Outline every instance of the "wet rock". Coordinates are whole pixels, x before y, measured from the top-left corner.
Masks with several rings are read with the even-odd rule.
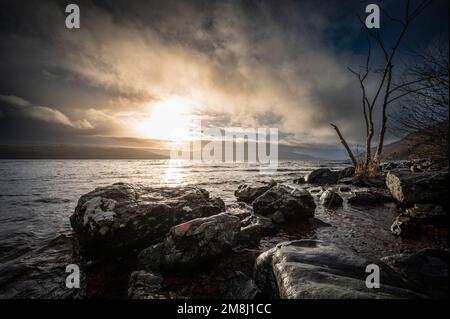
[[[186,270],[198,265],[216,258],[236,244],[240,230],[240,218],[224,213],[209,217],[194,219],[182,224],[172,227],[163,242],[149,247],[141,251],[138,257],[140,263],[148,270],[153,270],[168,271],[172,269],[179,269]]]
[[[269,218],[264,217],[256,215],[252,215],[247,218],[241,221],[241,229],[238,237],[238,241],[240,245],[253,247],[258,245],[262,237],[274,234],[277,230],[276,227]]]
[[[337,172],[334,172],[329,169],[325,168],[320,168],[314,170],[307,175],[305,176],[305,180],[307,183],[314,184],[334,184],[338,182],[339,176]]]
[[[352,179],[352,184],[359,187],[366,187],[381,188],[385,188],[386,186],[386,177],[383,175],[378,174],[380,175],[368,176],[357,176],[353,178]]]
[[[98,188],[80,198],[74,213],[70,218],[71,225],[75,233],[79,243],[81,255],[89,259],[96,259],[130,253],[134,250],[138,250],[161,240],[172,226],[191,219],[217,214],[225,210],[224,202],[219,198],[211,198],[206,190],[193,187],[156,188],[120,183]]]
[[[299,240],[295,241],[280,243],[276,247],[265,252],[258,257],[256,261],[254,275],[256,284],[267,297],[294,299],[353,299],[362,298],[366,299],[379,298],[415,298],[423,296],[410,290],[411,286],[400,275],[382,263],[378,262],[382,276],[382,283],[379,289],[368,289],[365,283],[367,275],[366,266],[374,262],[358,256],[352,252],[341,249],[334,245],[315,240]]]
[[[311,188],[307,190],[312,194],[320,194],[325,190],[321,187],[317,187],[315,188]]]
[[[301,177],[296,179],[295,180],[294,178],[293,183],[298,184],[305,184],[306,182],[305,177]]]
[[[425,249],[415,253],[409,253],[399,254],[382,258],[381,260],[391,267],[417,286],[420,291],[433,298],[438,298],[443,299],[449,297],[449,263],[449,254],[448,250]]]
[[[324,191],[320,198],[320,201],[323,206],[327,208],[332,208],[341,207],[343,204],[343,200],[341,196],[333,190],[328,190]]]
[[[400,214],[402,215],[397,216],[392,224],[390,228],[392,233],[398,236],[405,237],[405,238],[412,237],[413,237],[418,234],[419,230],[419,226],[416,220],[410,217],[411,216],[404,215]]]
[[[273,223],[278,224],[278,225],[286,223],[286,219],[283,213],[279,211],[277,211],[272,215],[272,219]]]
[[[331,227],[332,225],[321,220],[316,218],[310,218],[309,220],[309,224],[313,227],[315,228],[326,227]]]
[[[234,193],[238,200],[242,201],[246,203],[251,203],[258,197],[277,184],[274,182],[267,185],[262,185],[258,186],[246,184],[239,185],[237,190]]]
[[[352,177],[346,177],[348,178],[343,178],[339,180],[339,183],[347,185],[349,185],[353,184],[354,180],[354,178]]]
[[[415,204],[412,208],[406,209],[406,214],[424,224],[440,226],[448,226],[448,215],[446,211],[442,207],[438,205],[428,204]]]
[[[236,216],[242,221],[253,215],[253,207],[243,202],[236,202],[226,206],[226,212],[233,215],[234,216]]]
[[[382,165],[382,170],[388,171],[391,170],[395,169],[399,167],[399,163],[393,162],[389,162]]]
[[[377,192],[366,191],[362,191],[360,192],[356,192],[352,197],[348,198],[348,202],[352,205],[357,206],[373,206],[382,205],[387,202],[391,201],[391,199],[385,195],[381,193]]]
[[[160,294],[162,287],[163,278],[156,274],[150,272],[142,271],[134,271],[130,276],[128,287],[128,298],[133,299],[166,299],[162,294]]]
[[[347,167],[337,172],[338,177],[339,179],[351,177],[355,174],[355,167],[351,166],[349,167]]]
[[[386,179],[386,184],[394,199],[398,202],[402,204],[426,203],[439,204],[444,206],[448,205],[447,200],[449,192],[448,191],[448,171],[413,173],[403,170],[396,170],[388,173]]]
[[[413,237],[423,231],[423,226],[429,225],[438,226],[448,226],[448,215],[444,209],[441,206],[429,204],[415,204],[414,207],[407,209],[399,215],[396,218],[391,226],[391,231],[396,235],[404,237]]]
[[[261,228],[258,224],[252,224],[241,228],[240,232],[238,236],[238,241],[240,245],[254,247],[258,245],[262,237]]]
[[[256,299],[261,297],[261,292],[255,284],[253,279],[241,272],[237,272],[226,280],[225,284],[221,292],[221,299]]]
[[[346,193],[351,191],[351,188],[347,186],[343,186],[339,188],[339,191],[343,193]]]
[[[285,185],[278,184],[257,198],[253,203],[253,209],[256,214],[267,215],[272,215],[278,211],[283,217],[285,221],[305,221],[309,218],[314,216],[315,206],[316,208],[313,197],[307,191],[303,190],[295,189]]]

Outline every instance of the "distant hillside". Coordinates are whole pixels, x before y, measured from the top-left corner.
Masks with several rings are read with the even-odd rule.
[[[0,145],[0,159],[168,159],[171,151],[162,149],[131,148],[129,147],[109,147],[91,146],[69,145]],[[279,145],[279,160],[304,160],[309,161],[320,160],[320,158],[301,153],[295,148],[283,145]]]
[[[425,157],[433,157],[433,154],[437,154],[435,143],[429,139],[430,137],[425,136],[419,132],[411,133],[402,139],[398,141],[384,146],[383,153],[383,158],[392,160],[401,159],[415,159]]]
[[[166,159],[169,157],[164,154],[158,154],[157,151],[134,148],[114,147],[80,146],[68,145],[0,145],[0,159]]]

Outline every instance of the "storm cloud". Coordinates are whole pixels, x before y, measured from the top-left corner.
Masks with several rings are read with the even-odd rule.
[[[0,124],[12,119],[59,124],[66,140],[75,141],[77,136],[104,137],[140,137],[133,124],[152,109],[154,103],[176,96],[192,100],[195,116],[211,126],[276,127],[282,132],[285,143],[308,147],[315,145],[321,149],[339,144],[329,123],[336,122],[352,144],[362,143],[361,138],[363,131],[358,85],[346,66],[360,66],[363,60],[365,43],[355,13],[363,14],[366,3],[359,1],[325,1],[319,5],[316,1],[76,1],[81,11],[81,29],[65,29],[65,2],[49,1],[32,2],[6,1],[0,11],[0,59]],[[407,39],[431,39],[437,34],[436,30],[422,30]],[[431,14],[439,14],[444,1],[430,9]],[[1,133],[13,140],[14,132],[5,132],[5,125]]]

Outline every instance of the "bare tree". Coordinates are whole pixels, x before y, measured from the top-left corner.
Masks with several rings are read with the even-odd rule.
[[[395,120],[394,129],[403,135],[410,133],[414,133],[417,138],[421,138],[428,145],[429,149],[422,151],[427,155],[433,155],[448,158],[449,132],[449,57],[448,44],[439,40],[429,47],[420,51],[412,51],[410,54],[411,58],[411,62],[407,63],[404,68],[405,72],[403,82],[407,84],[398,86],[398,91],[407,96],[393,113]]]
[[[358,163],[348,144],[336,125],[332,124],[353,163],[359,172],[366,174],[370,173],[378,164],[381,158],[388,119],[387,109],[389,104],[405,96],[404,93],[399,91],[399,87],[407,87],[407,82],[400,85],[394,85],[394,63],[399,48],[404,37],[414,21],[432,1],[430,0],[423,0],[417,5],[413,7],[410,0],[406,0],[402,17],[398,18],[392,16],[384,9],[380,8],[386,17],[393,23],[399,25],[399,30],[390,49],[383,38],[378,28],[374,29],[365,28],[364,21],[360,18],[362,24],[368,35],[368,51],[365,65],[363,71],[356,71],[350,68],[348,69],[357,77],[362,93],[362,107],[366,130],[365,155],[363,164]],[[374,111],[377,106],[380,110],[381,115],[380,124],[380,131],[378,137],[378,145],[373,156],[371,150],[374,133],[374,123],[373,119]],[[378,72],[375,68],[371,67],[372,61],[372,42],[375,42],[382,55],[383,61],[383,68]],[[369,91],[367,87],[367,80],[372,73],[378,76],[374,92],[370,98]]]

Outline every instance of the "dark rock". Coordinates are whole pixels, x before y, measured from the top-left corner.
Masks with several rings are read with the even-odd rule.
[[[316,169],[311,172],[307,175],[305,176],[305,180],[307,183],[314,184],[334,184],[338,182],[339,177],[337,172],[334,172],[329,169],[325,168],[319,168],[321,169]]]
[[[339,183],[347,185],[353,184],[354,180],[354,178],[352,177],[346,177],[348,178],[343,178],[339,180]]]
[[[140,270],[142,271],[136,271],[131,274],[128,286],[128,298],[133,299],[166,299],[161,293],[163,279],[160,275]]]
[[[409,216],[400,214],[400,215],[396,217],[390,228],[392,233],[398,236],[404,237],[406,238],[410,237],[414,237],[419,231],[419,226],[416,220],[412,218]]]
[[[246,203],[251,203],[258,197],[264,193],[272,187],[277,183],[270,183],[272,184],[258,186],[245,184],[239,185],[237,190],[234,193],[238,200],[242,201]]]
[[[427,225],[442,226],[448,226],[448,215],[442,207],[440,206],[429,204],[415,204],[413,208],[407,209],[399,215],[396,218],[391,226],[391,231],[396,235],[404,237],[413,237],[423,231],[423,226]]]
[[[305,184],[306,182],[305,177],[301,177],[296,179],[295,180],[294,178],[293,183],[298,184]]]
[[[313,218],[316,205],[313,198],[307,191],[295,189],[284,185],[279,184],[270,189],[253,201],[253,209],[256,214],[269,215],[278,212],[282,214],[285,221],[304,221],[311,217]]]
[[[240,218],[224,213],[209,217],[194,219],[182,224],[172,227],[163,242],[149,247],[141,251],[138,257],[141,264],[148,270],[153,270],[168,271],[175,268],[180,269],[190,269],[195,266],[211,260],[219,256],[236,244],[240,230]]]
[[[277,229],[270,219],[268,218],[256,215],[252,215],[241,221],[241,227],[245,227],[251,225],[256,225],[260,228],[262,236],[266,236],[274,234],[277,230]]]
[[[253,247],[259,245],[259,243],[262,237],[261,228],[261,226],[256,224],[252,224],[241,228],[240,232],[238,236],[238,241],[241,245]]]
[[[339,191],[345,193],[350,192],[351,190],[351,188],[347,186],[343,186],[339,188]]]
[[[79,243],[81,255],[91,259],[95,259],[129,253],[135,250],[141,249],[161,240],[172,226],[191,219],[217,214],[225,210],[224,202],[219,198],[210,198],[209,193],[205,190],[193,187],[154,188],[120,183],[99,188],[81,197],[73,215],[69,218]]]
[[[312,194],[320,194],[325,190],[321,187],[317,187],[315,188],[311,188],[307,190]]]
[[[355,167],[351,166],[352,167],[347,167],[337,172],[338,178],[339,179],[351,177],[355,174]]]
[[[390,198],[383,194],[377,192],[363,191],[361,192],[356,192],[352,197],[348,198],[348,202],[353,205],[356,206],[373,206],[382,205],[385,203],[390,201]]]
[[[321,220],[316,218],[310,218],[309,220],[309,224],[313,227],[315,228],[326,227],[331,227],[332,225]]]
[[[395,162],[389,162],[387,163],[382,165],[382,170],[388,171],[394,169],[398,168],[399,166],[399,164]]]
[[[239,244],[246,246],[257,246],[259,243],[261,238],[265,236],[271,235],[277,232],[277,228],[276,227],[269,218],[264,217],[256,215],[252,215],[247,218],[241,221],[241,229],[238,238]]]
[[[343,200],[341,196],[339,194],[332,190],[327,190],[320,196],[320,201],[323,206],[327,208],[332,208],[341,207],[343,204]]]
[[[367,277],[366,266],[373,262],[330,244],[315,240],[299,240],[295,241],[280,243],[276,247],[265,252],[258,257],[256,261],[254,275],[256,285],[261,289],[265,296],[292,299],[349,299],[362,298],[366,299],[379,298],[419,298],[423,296],[410,290],[411,286],[397,273],[382,263],[378,262],[380,269],[382,283],[379,289],[370,289],[366,287],[365,281]]]
[[[447,201],[449,193],[448,189],[448,171],[413,173],[403,170],[396,170],[388,173],[386,179],[386,184],[394,199],[401,204],[426,203],[439,204],[445,207],[448,205]]]
[[[237,217],[242,221],[253,215],[253,207],[243,202],[238,201],[226,206],[226,212],[232,215]]]
[[[228,278],[221,292],[221,299],[256,299],[261,297],[261,293],[255,284],[253,280],[242,272],[237,272]]]
[[[446,211],[440,206],[431,204],[415,204],[412,208],[406,209],[406,214],[417,220],[422,224],[434,225],[439,226],[448,226],[448,215]]]
[[[417,286],[419,290],[433,298],[447,299],[449,296],[449,269],[448,265],[449,259],[449,254],[448,250],[425,249],[415,253],[411,253],[399,254],[382,258],[381,260],[391,267]]]
[[[286,219],[283,213],[279,211],[277,211],[272,215],[272,219],[273,223],[278,224],[278,225],[286,223]]]
[[[364,176],[357,176],[352,179],[352,184],[359,187],[366,187],[381,188],[385,188],[386,186],[386,177],[383,175],[377,175],[373,176],[368,176],[370,177]]]

